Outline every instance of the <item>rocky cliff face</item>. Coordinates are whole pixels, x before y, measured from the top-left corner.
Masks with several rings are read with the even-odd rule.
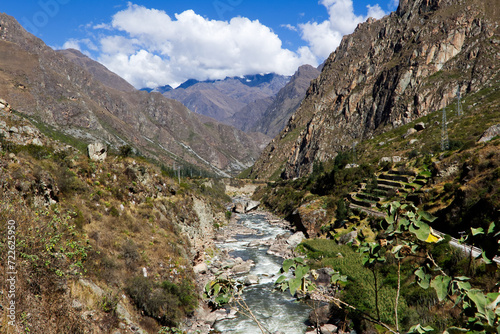
[[[329,56],[319,78],[313,81],[301,106],[282,132],[268,145],[253,169],[253,176],[266,177],[280,173],[284,178],[292,178],[310,173],[314,161],[324,161],[334,158],[339,151],[350,148],[353,142],[368,138],[388,128],[397,127],[445,106],[452,102],[459,86],[462,96],[489,86],[492,79],[499,69],[500,52],[499,9],[493,0],[482,1],[476,0],[402,0],[397,11],[377,21],[370,19],[359,25],[354,33],[344,37],[338,49]]]
[[[261,149],[254,139],[243,132],[231,127],[206,118],[202,121],[197,115],[178,102],[164,97],[158,93],[149,94],[141,91],[122,91],[106,86],[87,70],[90,66],[88,58],[84,67],[49,48],[40,40],[27,32],[11,17],[0,13],[0,92],[13,109],[39,122],[50,125],[57,132],[84,142],[102,141],[114,149],[126,144],[137,148],[141,153],[169,165],[174,161],[193,164],[205,169],[209,169],[221,175],[241,170],[253,164]]]

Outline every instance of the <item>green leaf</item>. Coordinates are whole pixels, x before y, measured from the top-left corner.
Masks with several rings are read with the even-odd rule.
[[[309,266],[304,266],[300,265],[298,266],[297,267],[295,273],[295,277],[299,279],[301,279],[305,276],[306,276],[310,268]]]
[[[410,333],[419,334],[423,334],[427,332],[431,332],[435,329],[430,326],[424,327],[419,324],[416,325],[412,326],[408,332],[410,334]]]
[[[430,285],[431,275],[424,273],[426,272],[422,269],[424,268],[420,268],[415,271],[415,275],[418,277],[417,282],[423,289],[428,289]]]
[[[400,251],[401,249],[404,245],[398,245],[392,249],[391,252],[394,254]]]
[[[275,284],[281,284],[286,278],[286,276],[285,275],[281,275],[276,281]]]
[[[221,288],[220,284],[215,284],[213,288],[214,292],[214,295],[218,295],[221,289]]]
[[[430,286],[434,288],[436,291],[439,301],[441,301],[445,299],[448,293],[448,291],[449,285],[451,281],[451,277],[443,276],[439,275],[441,276],[437,276],[431,281]]]
[[[484,234],[484,229],[482,228],[473,228],[471,227],[472,234],[473,236],[481,234]]]
[[[450,334],[465,333],[469,332],[469,330],[467,329],[456,327],[451,327],[449,328],[442,333],[446,334]]]
[[[293,259],[286,259],[283,263],[282,268],[285,273],[289,271],[288,270],[292,267],[295,267],[295,263]]]
[[[488,232],[486,233],[490,234],[494,233],[495,229],[495,223],[493,222],[489,225]]]
[[[420,240],[425,242],[428,238],[430,234],[430,226],[423,222],[419,222],[418,224],[414,224],[410,225],[409,230],[412,233]]]
[[[300,257],[297,257],[292,260],[295,261],[297,263],[305,264],[305,262],[304,258]]]
[[[418,214],[419,214],[421,218],[430,223],[436,220],[438,218],[425,211],[419,211]]]
[[[469,298],[475,305],[477,309],[478,313],[483,314],[481,315],[486,315],[485,313],[488,302],[482,290],[476,289],[471,289],[466,293]]]
[[[300,288],[302,279],[293,278],[289,280],[289,287],[291,295],[294,296],[297,290],[298,289]]]
[[[470,283],[468,282],[458,281],[456,282],[459,289],[467,291],[471,289],[472,287]]]
[[[481,253],[483,261],[487,264],[491,264],[494,262],[489,258],[488,258],[485,252],[486,251],[482,251],[482,253]]]

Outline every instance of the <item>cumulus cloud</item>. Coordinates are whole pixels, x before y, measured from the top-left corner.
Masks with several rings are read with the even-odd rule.
[[[151,87],[168,84],[175,85],[191,78],[200,80],[221,78],[249,74],[273,72],[288,75],[292,74],[301,65],[307,63],[317,66],[317,58],[308,47],[302,47],[295,52],[282,47],[282,42],[276,34],[257,20],[253,21],[243,17],[237,17],[227,21],[210,20],[188,10],[171,17],[165,11],[153,9],[129,3],[127,8],[115,14],[110,25],[100,25],[96,28],[112,29],[113,35],[108,34],[100,39],[100,55],[98,59],[111,70],[122,76],[136,87]]]
[[[329,19],[322,22],[310,22],[299,25],[303,39],[308,42],[313,53],[319,58],[326,58],[340,43],[344,35],[352,33],[358,24],[365,21],[370,17],[378,19],[386,15],[379,5],[367,6],[367,15],[355,15],[352,0],[321,0],[320,3],[327,8]]]

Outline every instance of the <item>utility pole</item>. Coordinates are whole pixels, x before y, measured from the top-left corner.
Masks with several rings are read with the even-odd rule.
[[[460,86],[458,86],[456,95],[457,99],[457,116],[459,116],[459,117],[463,115],[463,111],[462,108],[461,99]]]
[[[446,111],[446,107],[444,107],[442,113],[442,125],[441,144],[441,150],[444,151],[449,149],[449,142],[448,137],[447,122]]]

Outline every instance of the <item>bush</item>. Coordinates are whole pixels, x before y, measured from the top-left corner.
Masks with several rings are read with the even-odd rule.
[[[134,150],[133,149],[130,145],[123,145],[125,146],[121,146],[119,150],[119,155],[123,157],[128,157],[132,155]]]
[[[148,278],[141,276],[136,276],[127,282],[126,290],[136,306],[143,311],[145,315],[155,318],[162,326],[176,327],[182,318],[193,311],[197,306],[197,302],[196,291],[194,287],[191,283],[185,281],[179,285],[165,280],[162,284],[158,284]]]

